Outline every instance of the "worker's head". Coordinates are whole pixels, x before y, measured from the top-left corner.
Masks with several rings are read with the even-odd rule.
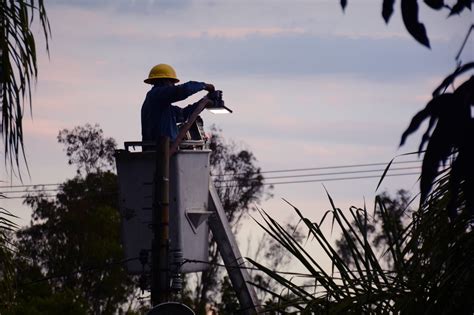
[[[158,64],[150,70],[148,78],[143,81],[148,84],[157,85],[173,85],[179,81],[176,74],[175,70],[170,65],[164,64]]]

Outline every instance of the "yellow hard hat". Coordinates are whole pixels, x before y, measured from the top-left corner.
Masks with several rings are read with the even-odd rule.
[[[154,79],[172,79],[176,82],[179,82],[179,78],[178,80],[175,70],[170,65],[164,64],[159,64],[155,66],[154,66],[150,71],[148,78],[144,80],[145,83],[152,84]]]

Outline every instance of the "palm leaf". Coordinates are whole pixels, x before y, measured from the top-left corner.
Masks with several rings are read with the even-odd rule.
[[[0,6],[0,23],[2,27],[0,34],[0,49],[1,53],[0,66],[0,93],[2,110],[1,121],[1,131],[4,142],[5,160],[11,169],[15,168],[19,170],[20,156],[26,161],[23,140],[23,128],[22,121],[24,114],[24,104],[28,104],[31,112],[32,104],[31,86],[38,76],[36,45],[31,27],[35,15],[39,15],[40,21],[46,40],[46,50],[49,51],[48,43],[50,34],[50,28],[43,1],[28,0],[30,1],[20,0],[22,1],[1,1]]]

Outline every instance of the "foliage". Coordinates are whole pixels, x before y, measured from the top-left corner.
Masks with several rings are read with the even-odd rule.
[[[110,154],[94,144],[105,142],[101,131],[97,132],[98,126],[75,127],[70,134],[75,135],[79,129],[84,134],[90,135],[88,139],[92,144],[85,142],[83,146],[75,146],[79,140],[65,143],[68,149],[75,148],[88,158],[73,160],[77,167],[97,171],[87,173],[84,177],[78,176],[62,184],[55,198],[51,199],[44,194],[26,197],[25,203],[33,209],[31,225],[16,232],[15,271],[17,286],[15,300],[16,304],[9,312],[23,314],[83,314],[87,313],[102,314],[113,314],[122,309],[135,289],[133,279],[128,276],[123,267],[123,252],[120,240],[120,218],[118,208],[118,190],[116,174],[100,169],[102,159],[106,161]],[[66,130],[59,132],[66,139],[70,139]],[[77,156],[76,151],[70,150],[72,156]],[[105,150],[112,150],[113,146],[108,146]],[[90,162],[95,165],[85,165]]]
[[[419,11],[418,0],[400,0],[400,8],[403,22],[410,35],[421,44],[429,48],[430,44],[424,24],[419,21]],[[455,4],[451,6],[443,0],[424,0],[424,3],[430,8],[437,11],[444,10],[449,11],[449,16],[461,14],[466,9],[471,10],[472,0],[456,0]],[[391,17],[394,11],[395,0],[382,0],[382,16],[386,23],[388,24]],[[341,0],[340,4],[343,10],[345,10],[347,5],[347,0]]]
[[[30,110],[32,105],[31,94],[32,81],[36,79],[38,73],[36,43],[31,28],[36,15],[38,16],[46,42],[46,48],[49,52],[48,43],[50,35],[50,27],[43,0],[20,0],[14,1],[2,0],[0,4],[0,23],[1,27],[0,36],[0,84],[1,112],[1,130],[4,146],[6,160],[12,167],[14,162],[19,167],[19,152],[22,151],[24,156],[22,119],[24,114],[24,104],[29,102]]]
[[[364,232],[370,240],[370,244],[385,261],[389,268],[393,267],[393,262],[390,255],[385,255],[390,241],[388,237],[390,229],[394,229],[400,232],[396,233],[399,234],[406,228],[408,218],[412,211],[409,207],[411,200],[408,191],[402,189],[397,192],[393,199],[386,191],[378,196],[380,203],[376,203],[373,214],[366,224]],[[354,267],[354,263],[351,259],[350,247],[345,237],[342,235],[340,239],[336,240],[337,253],[341,256],[345,263]],[[351,223],[352,226],[356,226],[358,222],[362,222],[364,219],[361,213],[356,212],[357,221],[353,220]],[[384,219],[380,204],[383,204],[387,210],[388,217]],[[350,236],[354,242],[356,236],[349,233]],[[358,249],[362,251],[363,247]]]
[[[9,309],[14,298],[14,263],[13,258],[14,250],[11,239],[13,232],[19,227],[11,220],[18,217],[14,215],[6,209],[0,206],[0,314],[2,309]],[[6,197],[0,194],[0,199]]]
[[[254,260],[264,261],[268,264],[267,267],[275,272],[278,272],[290,264],[292,257],[282,245],[268,234],[264,233],[258,244],[257,248],[253,257]],[[268,294],[268,291],[276,291],[282,289],[274,279],[264,276],[259,272],[251,272],[250,274],[253,282],[256,284],[257,293],[259,300],[268,305],[272,305],[277,303],[271,294]],[[305,236],[297,224],[285,223],[283,227],[297,242],[301,244],[305,238]]]
[[[26,161],[23,143],[23,127],[22,122],[25,103],[29,103],[30,111],[32,106],[31,91],[31,82],[37,78],[38,71],[37,66],[36,43],[31,29],[35,16],[38,16],[46,41],[46,50],[49,51],[48,44],[50,33],[49,23],[43,1],[26,0],[8,1],[0,1],[0,89],[1,113],[0,130],[4,144],[4,155],[7,168],[13,169],[15,165],[19,169],[19,162],[20,151]],[[13,299],[13,268],[10,235],[12,230],[17,228],[10,219],[14,216],[4,208],[0,208],[0,305],[3,309]]]
[[[391,220],[389,211],[380,198],[376,200],[380,209],[380,215],[386,227],[383,231],[388,243],[386,254],[393,262],[392,269],[386,270],[379,260],[367,234],[367,225],[371,223],[366,209],[351,207],[349,217],[336,207],[328,194],[332,207],[330,212],[337,227],[341,229],[346,242],[350,264],[324,234],[320,223],[316,223],[303,216],[300,210],[294,207],[296,213],[303,222],[308,231],[309,238],[314,238],[332,263],[332,273],[328,273],[319,263],[321,257],[315,258],[288,233],[284,229],[280,224],[263,211],[263,217],[266,224],[261,226],[296,258],[303,264],[313,282],[311,286],[303,286],[278,274],[258,262],[251,262],[284,287],[296,297],[290,300],[284,295],[278,292],[272,292],[286,307],[292,306],[302,313],[409,313],[471,314],[474,310],[474,302],[470,296],[474,281],[474,233],[469,227],[470,219],[465,212],[451,224],[447,224],[446,214],[443,210],[445,200],[442,199],[415,213],[413,220],[405,229],[400,230],[394,225],[388,224]]]
[[[9,309],[14,298],[13,294],[14,282],[14,272],[13,253],[10,245],[8,240],[11,239],[10,232],[5,230],[1,230],[0,237],[0,314],[2,309]]]
[[[444,80],[440,86],[435,89],[432,99],[425,108],[414,116],[407,130],[403,133],[400,145],[403,145],[408,135],[416,131],[424,120],[429,118],[429,125],[421,141],[418,153],[422,153],[426,144],[426,151],[423,161],[420,183],[421,198],[419,203],[424,203],[436,180],[439,175],[440,164],[446,165],[447,160],[451,159],[450,168],[443,174],[449,178],[449,189],[452,195],[447,207],[450,218],[454,218],[457,214],[459,207],[466,203],[467,210],[474,214],[474,166],[470,161],[474,160],[474,149],[469,140],[474,136],[474,121],[471,115],[471,107],[474,103],[474,76],[468,79],[451,93],[446,92],[449,86],[453,84],[456,78],[468,71],[474,69],[474,62],[464,64],[458,59],[474,27],[474,23],[470,27],[465,40],[456,58],[458,65],[455,71]],[[429,40],[424,25],[418,21],[418,0],[400,0],[402,18],[408,32],[420,43],[425,46],[430,47]],[[473,0],[458,0],[451,6],[443,0],[425,0],[424,3],[433,10],[449,10],[449,16],[460,14],[466,9],[471,10]],[[382,16],[387,24],[394,11],[395,0],[382,0]],[[348,1],[344,0],[340,4],[344,11]]]
[[[379,196],[376,200],[376,213],[373,220],[366,209],[351,207],[348,214],[344,214],[334,203],[328,193],[332,208],[318,224],[305,217],[301,211],[294,207],[296,213],[308,230],[308,239],[314,239],[332,264],[331,274],[321,266],[319,258],[315,258],[289,234],[268,213],[262,212],[264,222],[261,226],[304,265],[314,285],[303,287],[255,261],[254,265],[285,287],[295,298],[276,292],[272,292],[281,302],[280,310],[292,306],[303,314],[336,313],[378,313],[473,314],[474,302],[471,296],[474,289],[474,273],[473,186],[474,182],[472,140],[474,134],[473,121],[470,110],[473,103],[474,78],[468,79],[451,93],[445,92],[459,75],[473,68],[472,63],[460,64],[454,73],[446,78],[433,94],[433,98],[424,109],[416,115],[402,137],[401,145],[408,135],[415,131],[426,118],[430,117],[429,126],[420,143],[419,154],[427,146],[423,162],[420,184],[420,206],[404,227],[397,213],[390,209],[392,205]],[[402,17],[409,33],[422,44],[429,47],[429,42],[424,26],[418,20],[418,1],[401,0]],[[471,7],[471,0],[459,0],[453,7],[449,7],[441,0],[425,0],[426,4],[437,10],[448,8],[451,16]],[[342,232],[342,237],[335,247],[323,232],[322,226],[327,214],[332,215],[332,221]],[[387,23],[393,11],[394,0],[383,0],[383,16]],[[389,262],[389,269],[378,259],[377,240],[385,242],[384,258]],[[451,160],[451,165],[439,173],[440,164]],[[380,220],[382,228],[377,238],[372,237]],[[341,1],[343,9],[348,2]]]
[[[221,301],[217,305],[218,311],[219,309],[219,314],[226,315],[237,314],[240,309],[240,305],[236,295],[229,278],[225,275],[221,282],[221,290],[222,294]]]
[[[429,101],[425,108],[414,116],[409,126],[402,136],[401,145],[403,145],[408,135],[416,131],[424,120],[429,118],[429,125],[423,137],[419,147],[420,154],[423,150],[426,143],[426,149],[423,161],[420,185],[420,204],[425,202],[438,175],[438,170],[441,164],[445,164],[450,159],[450,167],[448,175],[449,181],[449,189],[451,196],[447,205],[449,216],[453,219],[457,214],[457,210],[465,201],[465,207],[474,214],[474,163],[474,149],[472,143],[474,135],[474,120],[471,116],[471,108],[474,104],[474,76],[472,76],[451,93],[444,92],[457,76],[466,71],[474,68],[474,63],[469,63],[459,68],[451,75],[447,77],[444,81],[433,93],[433,99]]]
[[[59,143],[64,144],[67,157],[68,157],[68,163],[76,165],[78,174],[88,174],[92,172],[96,173],[105,170],[109,170],[113,169],[115,164],[114,155],[114,151],[116,148],[116,141],[112,138],[104,138],[102,130],[97,123],[93,126],[89,124],[85,124],[84,126],[77,126],[71,130],[64,129],[59,132],[57,139]]]
[[[69,301],[74,305],[91,313],[113,314],[119,306],[126,301],[132,290],[132,283],[120,263],[124,259],[120,241],[119,220],[116,175],[109,172],[89,173],[85,178],[77,177],[64,183],[55,200],[48,200],[43,196],[27,197],[26,202],[33,210],[31,226],[17,232],[19,254],[18,259],[17,281],[22,284],[18,289],[18,304],[23,305],[33,297],[31,290],[38,291],[36,282],[44,278],[49,278],[43,303],[47,303],[50,299],[65,298],[61,295],[65,289],[70,290]]]

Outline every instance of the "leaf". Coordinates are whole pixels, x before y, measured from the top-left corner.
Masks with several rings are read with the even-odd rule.
[[[438,168],[441,162],[445,160],[449,155],[451,151],[451,144],[449,135],[450,131],[448,124],[444,125],[439,124],[434,131],[425,153],[423,160],[422,169],[420,179],[420,206],[425,202],[428,195],[431,190],[433,182],[438,174]]]
[[[383,2],[382,11],[382,15],[386,23],[388,23],[390,18],[392,15],[394,10],[393,9],[394,4],[395,0],[384,0]]]
[[[448,215],[450,219],[454,219],[457,215],[457,210],[458,193],[463,176],[463,167],[462,163],[463,155],[459,154],[455,161],[452,164],[449,180],[449,188],[452,193],[449,201],[447,205],[447,209]]]
[[[460,106],[465,106],[466,111],[462,114],[467,116],[465,117],[459,117],[462,118],[470,118],[470,108],[469,108],[473,103],[474,105],[474,76],[471,76],[471,77],[460,85],[454,92],[454,94],[458,97],[460,104],[461,102]]]
[[[450,16],[457,14],[459,14],[466,8],[470,10],[471,10],[471,1],[473,0],[458,0],[455,5],[451,8],[451,11],[449,15]]]
[[[36,78],[38,73],[36,57],[36,46],[31,28],[35,13],[39,15],[41,24],[46,40],[46,50],[48,51],[48,43],[50,32],[50,28],[43,1],[2,1],[0,5],[0,20],[2,24],[2,31],[0,35],[1,66],[0,79],[2,83],[0,94],[2,135],[4,142],[5,160],[13,172],[20,169],[20,157],[26,162],[23,139],[23,130],[22,123],[25,103],[29,105],[31,111],[32,106],[31,85]],[[24,164],[29,172],[27,163]],[[31,17],[28,15],[31,10]]]
[[[439,10],[444,7],[444,0],[424,0],[424,1],[427,5],[433,9],[438,10]]]
[[[416,0],[401,0],[401,9],[402,13],[403,21],[407,30],[418,42],[427,47],[430,48],[430,44],[426,32],[426,30],[423,24],[419,22],[418,17],[418,5]]]
[[[401,139],[400,144],[399,146],[403,146],[405,142],[407,137],[412,133],[416,131],[424,120],[429,117],[436,117],[437,115],[436,111],[437,107],[438,98],[443,96],[441,96],[433,98],[430,102],[429,101],[425,108],[417,113],[412,119],[408,127],[404,132],[402,135]]]
[[[432,93],[433,97],[437,96],[441,94],[446,90],[448,86],[452,84],[457,77],[467,71],[474,69],[474,62],[470,62],[457,68],[456,69],[452,74],[448,75],[438,87]]]
[[[340,0],[340,4],[343,11],[345,11],[345,9],[347,5],[347,0]]]
[[[394,157],[388,164],[385,169],[378,183],[375,191],[377,191],[386,175],[386,174],[388,171],[390,167],[394,160]]]
[[[432,116],[429,121],[429,123],[428,127],[422,137],[422,139],[419,146],[418,151],[419,152],[421,153],[423,150],[425,143],[429,141],[431,133],[434,127],[438,117]]]

